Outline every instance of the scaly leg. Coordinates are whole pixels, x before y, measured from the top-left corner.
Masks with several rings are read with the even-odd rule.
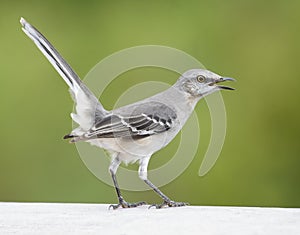
[[[173,201],[169,198],[156,187],[152,182],[148,180],[147,175],[147,168],[150,158],[151,157],[148,157],[141,160],[139,170],[139,177],[149,186],[163,199],[163,203],[161,204],[153,204],[148,208],[155,207],[158,209],[168,206],[169,207],[179,207],[189,205],[188,203],[182,202],[177,202]]]
[[[111,164],[109,168],[109,170],[111,174],[116,191],[118,197],[119,203],[119,204],[110,205],[109,208],[116,209],[120,207],[125,208],[131,208],[146,204],[146,202],[129,203],[124,200],[121,194],[120,189],[117,182],[116,176],[116,172],[121,162],[118,157],[118,156],[113,159]]]

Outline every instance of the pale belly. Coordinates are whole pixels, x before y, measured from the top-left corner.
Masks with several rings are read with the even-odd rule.
[[[126,138],[103,138],[87,140],[90,144],[94,145],[107,150],[111,152],[116,152],[120,153],[118,156],[123,162],[128,163],[137,161],[146,156],[150,156],[157,151],[161,149],[171,142],[174,137],[176,136],[180,129],[170,129],[169,131],[162,133],[143,138],[138,139]]]

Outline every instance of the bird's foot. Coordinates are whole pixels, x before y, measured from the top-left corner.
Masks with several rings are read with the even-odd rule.
[[[153,207],[157,208],[155,209],[160,209],[166,207],[180,207],[189,205],[189,203],[183,202],[177,202],[173,201],[169,200],[171,201],[165,201],[161,204],[154,204],[149,207],[149,209]]]
[[[144,205],[148,204],[147,203],[143,201],[138,202],[134,203],[130,203],[126,202],[123,198],[122,200],[119,200],[119,204],[113,204],[109,206],[109,209],[112,209],[110,208],[115,209],[113,210],[120,208],[118,207],[127,208],[132,208]]]

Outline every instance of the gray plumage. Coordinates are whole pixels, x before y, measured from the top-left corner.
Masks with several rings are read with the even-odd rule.
[[[171,200],[147,179],[147,169],[148,163],[152,154],[164,147],[176,136],[192,113],[198,101],[205,96],[216,91],[223,89],[232,90],[233,88],[218,85],[219,82],[228,81],[232,81],[232,78],[224,78],[210,71],[202,69],[195,69],[189,70],[182,74],[175,84],[165,91],[143,100],[111,111],[105,110],[102,105],[94,95],[85,85],[78,76],[58,52],[40,32],[21,17],[22,29],[33,41],[66,82],[70,89],[71,94],[76,104],[76,113],[71,114],[72,118],[79,126],[63,138],[70,138],[71,142],[84,141],[105,149],[111,154],[112,161],[109,169],[113,179],[119,201],[118,205],[111,205],[114,209],[121,207],[127,208],[145,204],[144,202],[134,203],[129,203],[125,201],[121,195],[116,178],[116,171],[121,162],[131,163],[139,160],[139,177],[157,193],[162,197],[164,203],[155,205],[157,209],[166,206],[183,206],[187,204],[182,202],[175,202]]]

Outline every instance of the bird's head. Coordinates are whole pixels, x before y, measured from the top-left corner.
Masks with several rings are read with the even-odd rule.
[[[178,80],[174,86],[188,93],[193,96],[198,97],[204,96],[218,90],[233,90],[235,89],[227,86],[221,85],[219,84],[226,81],[236,81],[232,78],[227,77],[223,77],[210,71],[202,69],[191,69],[193,70],[189,70],[182,74],[182,75]]]

